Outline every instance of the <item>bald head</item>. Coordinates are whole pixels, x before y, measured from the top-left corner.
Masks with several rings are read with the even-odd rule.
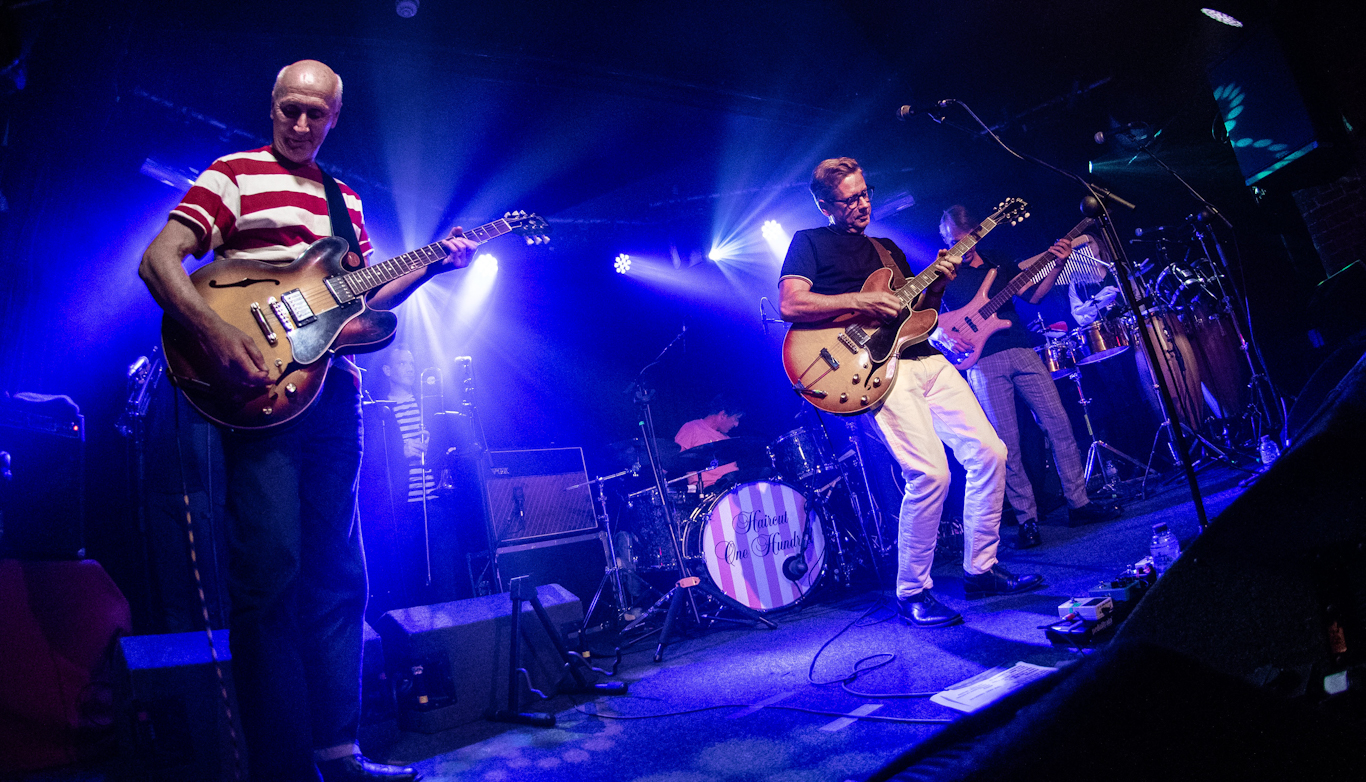
[[[277,154],[295,163],[309,165],[314,163],[319,148],[336,123],[341,106],[342,84],[340,77],[325,64],[312,60],[304,60],[287,66],[278,73],[272,94],[273,147]]]
[[[295,87],[314,92],[325,93],[340,106],[343,86],[341,78],[327,64],[314,60],[302,60],[286,66],[279,71],[272,92],[273,98],[278,98],[283,92]]]

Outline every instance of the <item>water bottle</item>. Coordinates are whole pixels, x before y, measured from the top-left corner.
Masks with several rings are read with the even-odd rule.
[[[1158,576],[1163,574],[1180,554],[1180,547],[1179,540],[1169,529],[1165,521],[1154,525],[1150,551],[1153,566]]]
[[[1272,464],[1280,455],[1280,450],[1276,442],[1268,435],[1262,435],[1259,441],[1258,450],[1261,463],[1264,469],[1269,468]]]

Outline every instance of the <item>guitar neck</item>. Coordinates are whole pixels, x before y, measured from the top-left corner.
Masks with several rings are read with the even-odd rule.
[[[914,299],[939,278],[940,272],[933,264],[895,291],[905,307],[909,307]],[[998,224],[993,218],[987,218],[948,250],[948,255],[956,265],[960,263],[963,255],[967,252]]]
[[[352,292],[358,296],[412,272],[445,259],[450,254],[440,242],[434,242],[377,264],[365,266],[358,270],[341,275]],[[512,226],[506,219],[499,219],[463,233],[464,237],[481,244],[514,230]]]
[[[1013,278],[1009,284],[989,300],[979,311],[982,317],[988,317],[996,312],[1021,291],[1037,283],[1047,276],[1052,267],[1062,260],[1046,251],[1030,266]],[[1070,241],[1081,235],[1094,224],[1094,220],[1086,217],[1068,233],[1065,238]]]

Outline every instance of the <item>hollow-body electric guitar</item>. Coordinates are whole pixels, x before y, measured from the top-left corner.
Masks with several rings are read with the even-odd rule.
[[[316,241],[294,261],[281,265],[252,260],[222,259],[201,267],[189,276],[199,294],[219,316],[251,337],[263,356],[270,379],[265,386],[243,387],[221,378],[219,364],[188,328],[169,317],[163,318],[162,341],[171,378],[192,405],[206,417],[231,428],[257,430],[283,425],[304,412],[320,392],[331,355],[375,351],[391,342],[398,320],[393,312],[369,309],[364,295],[393,280],[446,258],[449,253],[438,241],[375,265],[361,266],[345,240],[334,236]],[[481,244],[509,232],[523,235],[530,244],[544,241],[549,226],[536,214],[509,212],[504,217],[464,233],[464,237]]]
[[[997,316],[997,311],[1019,293],[1043,280],[1055,266],[1065,261],[1046,251],[1029,266],[1017,274],[1001,291],[988,299],[987,295],[997,275],[997,268],[990,269],[978,291],[966,306],[939,315],[938,325],[946,333],[951,334],[958,339],[961,349],[951,349],[942,345],[938,346],[945,357],[963,372],[975,365],[987,340],[996,332],[1009,326],[1010,322]],[[1065,236],[1069,241],[1074,240],[1094,225],[1094,220],[1086,217]]]
[[[869,276],[862,287],[863,292],[887,290],[898,296],[904,307],[896,317],[887,321],[860,314],[849,314],[810,324],[794,324],[787,334],[782,347],[783,367],[796,392],[818,409],[839,415],[856,415],[874,408],[890,390],[896,378],[896,357],[904,347],[924,341],[936,325],[937,311],[913,309],[913,301],[940,276],[938,270],[932,265],[899,288],[892,288],[892,269],[880,268]],[[995,226],[1004,223],[1016,224],[1028,216],[1024,200],[1010,197],[1001,203],[995,212],[947,251],[954,264]]]

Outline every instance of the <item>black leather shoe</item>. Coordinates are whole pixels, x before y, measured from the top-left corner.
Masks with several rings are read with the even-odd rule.
[[[1039,546],[1042,543],[1037,520],[1029,519],[1020,524],[1017,535],[1017,549],[1027,549]]]
[[[923,591],[909,598],[898,598],[897,607],[901,621],[913,627],[928,628],[949,626],[960,623],[962,619],[961,615],[937,601],[928,591]]]
[[[1080,507],[1069,509],[1069,525],[1076,525],[1111,520],[1119,518],[1122,512],[1118,504],[1112,502],[1092,501]]]
[[[976,599],[984,597],[1020,593],[1037,588],[1043,584],[1043,577],[1039,575],[1028,575],[1016,577],[998,563],[985,573],[976,575],[964,573],[965,596],[969,599]]]
[[[418,778],[417,772],[411,767],[381,764],[373,762],[358,754],[336,759],[316,762],[324,782],[415,782]]]

